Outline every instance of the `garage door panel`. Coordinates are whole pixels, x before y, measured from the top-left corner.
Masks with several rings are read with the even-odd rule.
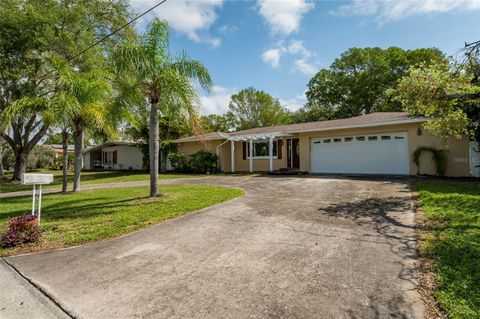
[[[409,167],[408,146],[406,133],[400,132],[398,133],[375,135],[356,135],[346,139],[345,137],[315,138],[311,140],[311,158],[312,172],[317,173],[352,173],[375,174],[393,174],[408,175]]]

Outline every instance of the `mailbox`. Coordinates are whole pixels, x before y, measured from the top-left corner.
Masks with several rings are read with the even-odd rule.
[[[23,173],[21,180],[21,184],[26,185],[33,185],[32,196],[32,215],[36,214],[35,213],[35,208],[37,200],[38,202],[38,212],[37,210],[38,218],[38,224],[40,225],[41,212],[42,194],[42,185],[49,184],[53,182],[53,174],[43,174],[27,173]],[[38,184],[39,188],[37,193],[36,186]]]
[[[49,184],[53,182],[53,174],[42,174],[26,173],[22,175],[21,184],[26,185],[36,185]]]

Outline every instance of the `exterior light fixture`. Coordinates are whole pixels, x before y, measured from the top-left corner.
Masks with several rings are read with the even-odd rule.
[[[420,136],[422,135],[422,131],[420,127],[418,127],[417,131],[417,135]]]

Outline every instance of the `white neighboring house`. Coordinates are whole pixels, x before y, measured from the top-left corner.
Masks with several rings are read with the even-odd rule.
[[[112,170],[143,170],[143,156],[138,143],[125,141],[108,141],[103,144],[87,148],[84,152],[83,157],[84,169],[91,170],[89,169]]]

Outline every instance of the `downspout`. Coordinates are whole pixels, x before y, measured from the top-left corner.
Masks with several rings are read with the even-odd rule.
[[[230,141],[227,139],[226,138],[225,142],[222,143],[216,147],[217,163],[217,169],[219,166],[219,148],[228,142]]]

